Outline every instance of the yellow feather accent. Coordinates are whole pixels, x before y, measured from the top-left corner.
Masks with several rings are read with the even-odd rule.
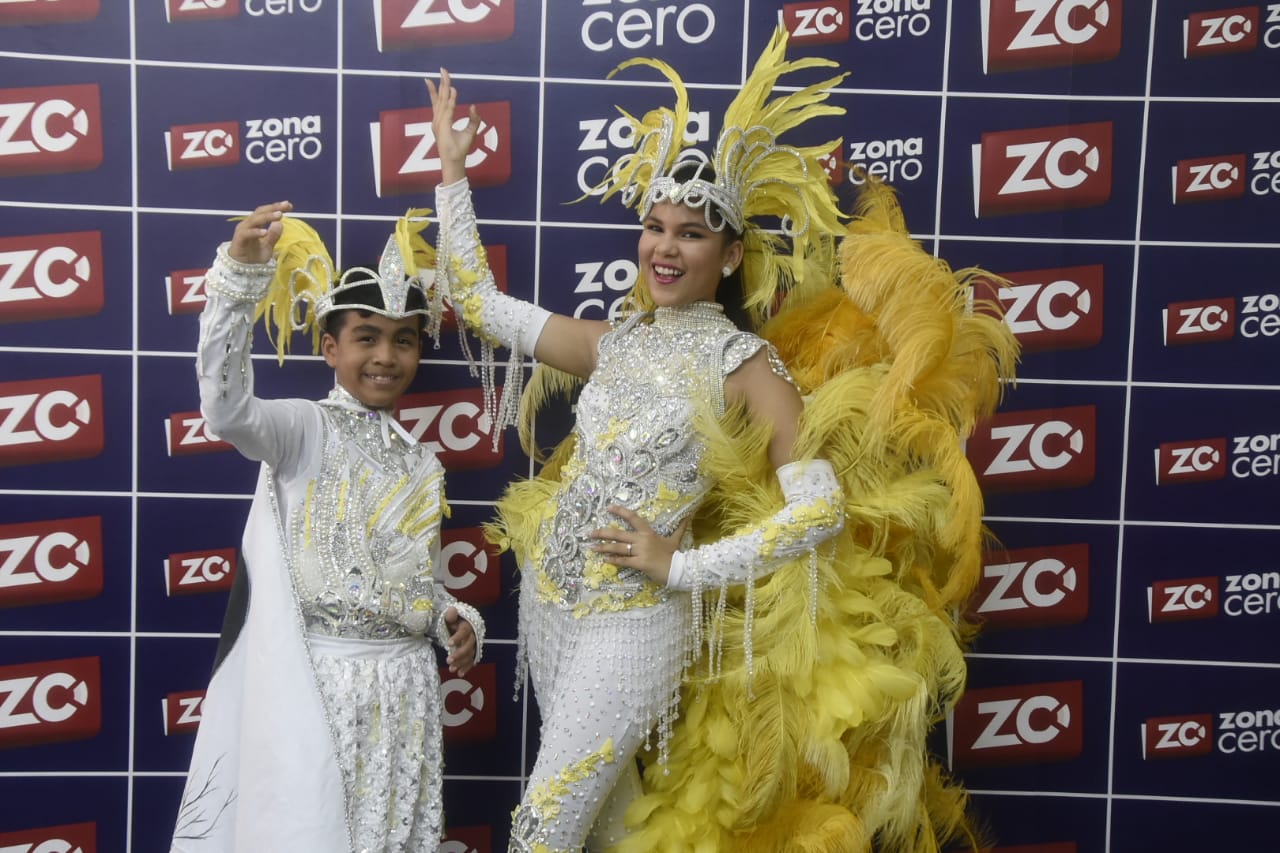
[[[394,234],[405,268],[406,275],[412,277],[422,270],[434,270],[436,266],[436,255],[434,247],[423,238],[422,232],[429,224],[427,219],[432,211],[428,208],[415,208],[407,211],[396,223]]]
[[[526,385],[521,398],[517,419],[518,433],[521,445],[526,454],[537,461],[545,461],[546,455],[542,449],[533,446],[533,426],[536,415],[555,397],[568,397],[583,383],[583,379],[553,368],[540,362],[535,368]]]
[[[283,231],[274,248],[277,268],[266,295],[256,308],[255,321],[262,320],[268,336],[276,350],[281,364],[290,348],[290,341],[295,325],[312,337],[313,352],[318,354],[322,332],[314,314],[315,302],[329,290],[336,275],[327,247],[314,229],[300,218],[284,217],[281,221]],[[295,323],[295,304],[300,297],[303,301],[303,316]]]
[[[960,445],[976,418],[995,407],[1016,359],[1016,343],[998,318],[971,311],[969,288],[978,270],[953,271],[911,241],[891,190],[871,182],[842,246],[843,286],[792,292],[765,330],[808,396],[795,447],[796,458],[825,458],[834,465],[844,489],[846,528],[818,551],[819,595],[811,624],[807,559],[792,560],[753,586],[754,611],[748,624],[746,590],[730,588],[723,616],[703,629],[723,638],[719,672],[700,659],[688,678],[666,766],[646,766],[646,792],[627,813],[632,832],[618,850],[865,851],[875,849],[936,853],[950,840],[977,845],[963,792],[927,753],[926,734],[954,704],[965,686],[964,629],[954,615],[977,581],[983,537],[982,496]],[[697,426],[708,443],[703,467],[716,484],[694,521],[695,541],[710,541],[773,514],[782,501],[765,453],[768,435],[735,409],[719,421],[700,420]],[[741,640],[752,631],[755,676],[749,682]]]

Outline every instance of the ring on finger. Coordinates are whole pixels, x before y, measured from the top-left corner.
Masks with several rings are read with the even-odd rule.
[[[627,556],[631,556],[633,549],[633,543],[629,542],[625,544],[627,544]]]

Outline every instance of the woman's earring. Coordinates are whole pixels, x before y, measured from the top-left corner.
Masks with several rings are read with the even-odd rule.
[[[728,278],[733,272],[733,268],[727,264],[722,267],[722,277]]]

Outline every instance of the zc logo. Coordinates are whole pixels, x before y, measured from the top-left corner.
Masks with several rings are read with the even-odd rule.
[[[1147,598],[1148,618],[1150,623],[1204,619],[1216,617],[1220,611],[1219,578],[1215,576],[1158,581],[1149,586]]]
[[[980,143],[973,146],[975,215],[981,217],[1037,212],[1096,206],[1108,201],[1111,194],[1113,125],[1110,121],[1024,130],[984,133]]]
[[[984,555],[983,576],[973,600],[971,613],[982,620],[986,628],[1042,627],[1075,624],[1084,620],[1088,613],[1089,545],[1080,544],[1020,549]]]
[[[1122,0],[982,0],[984,72],[989,73],[1110,61],[1120,53],[1122,40]]]
[[[99,374],[58,378],[0,383],[0,466],[91,458],[101,453],[105,444],[102,411],[102,382]]]
[[[515,0],[403,0],[374,0],[375,27],[379,51],[458,44],[498,42],[512,37],[515,24]]]
[[[500,595],[501,585],[499,554],[497,547],[487,542],[482,527],[445,529],[441,534],[441,559],[447,589],[461,600],[476,606],[484,606],[494,603]]]
[[[1210,754],[1214,748],[1212,715],[1202,714],[1171,717],[1150,718],[1141,725],[1143,758],[1147,760],[1161,758],[1178,758]]]
[[[454,827],[450,826],[439,848],[439,853],[492,853],[492,833],[489,826],[474,826]]]
[[[1014,272],[1001,274],[1005,281],[997,283],[987,278],[978,282],[976,296],[998,302],[1004,308],[1003,319],[1016,336],[1024,352],[1057,351],[1095,346],[1102,339],[1103,323],[1104,268],[1101,264],[1074,267]]]
[[[164,135],[169,168],[171,171],[222,166],[238,163],[240,159],[240,132],[238,122],[223,122],[172,126]]]
[[[203,20],[235,17],[239,12],[239,0],[165,0],[166,20],[170,23],[187,20]]]
[[[1163,343],[1167,346],[1225,340],[1233,337],[1235,332],[1235,299],[1227,298],[1171,303],[1162,312]]]
[[[1162,485],[1220,480],[1227,476],[1227,442],[1225,437],[1190,441],[1161,443],[1157,448],[1155,454],[1157,484]]]
[[[100,657],[85,657],[6,666],[0,666],[0,748],[84,739],[97,735],[101,728]]]
[[[166,736],[178,734],[195,734],[201,720],[202,705],[206,691],[194,691],[169,693],[162,701],[162,707],[164,723],[164,732]]]
[[[0,525],[0,608],[88,599],[98,596],[103,588],[102,525],[100,516]]]
[[[101,232],[87,231],[19,237],[0,238],[0,323],[88,316],[100,313],[104,304],[104,277],[102,269]]]
[[[175,456],[200,454],[233,450],[232,445],[220,439],[208,427],[207,422],[200,411],[173,413],[164,423],[168,456]]]
[[[491,741],[497,734],[496,694],[496,667],[492,664],[480,664],[469,671],[465,677],[454,675],[444,668],[440,669],[441,687],[443,699],[442,716],[445,741],[450,743]]]
[[[1083,751],[1083,685],[1081,681],[1060,682],[971,690],[962,696],[953,713],[954,734],[952,764],[955,769],[1016,764],[1033,764],[1068,761],[1078,757]]]
[[[237,555],[234,547],[214,550],[171,554],[164,562],[166,595],[175,596],[230,590],[237,567]]]
[[[103,149],[100,92],[98,84],[59,86],[0,90],[0,176],[48,174],[85,171],[97,168],[103,161]]]
[[[810,45],[848,42],[851,33],[850,0],[825,0],[825,2],[810,2],[784,3],[780,14],[783,23],[790,36],[791,43],[798,45]]]
[[[379,197],[425,192],[441,182],[442,168],[431,123],[433,113],[430,108],[383,111],[372,126],[375,190]],[[506,183],[511,178],[511,133],[510,102],[477,103],[482,120],[473,148],[466,157],[467,177],[473,186],[494,186]],[[456,127],[466,126],[469,105],[458,105]]]
[[[203,308],[207,300],[207,294],[205,288],[205,278],[208,268],[198,268],[172,271],[165,278],[165,283],[169,312],[171,316],[175,315],[199,313]]]
[[[94,19],[99,13],[99,0],[0,0],[0,25],[11,25],[50,24],[83,22]],[[4,853],[4,849],[0,847],[0,853]]]
[[[0,853],[96,853],[96,824],[89,822],[76,824],[71,824],[0,833]]]
[[[1183,22],[1183,45],[1184,57],[1189,59],[1247,52],[1257,49],[1261,28],[1260,7],[1253,5],[1190,14]],[[1263,38],[1268,48],[1280,47],[1280,4],[1272,3],[1266,5],[1266,30]]]
[[[980,482],[986,489],[1007,491],[1033,489],[1040,490],[1083,486],[1093,482],[1096,466],[1096,411],[1093,405],[998,413],[980,423],[967,443],[967,454]]]
[[[494,448],[491,420],[484,410],[483,392],[478,388],[409,394],[401,396],[395,415],[414,438],[428,445],[447,470],[487,468],[496,466],[503,458],[502,437],[498,436],[498,446]],[[500,397],[502,388],[495,390]]]
[[[1247,159],[1245,153],[1181,160],[1176,163],[1172,170],[1174,204],[1178,204],[1239,198],[1244,195],[1246,187],[1246,165]]]

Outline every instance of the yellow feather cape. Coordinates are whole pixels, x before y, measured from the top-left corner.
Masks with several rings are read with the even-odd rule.
[[[711,617],[703,632],[723,637],[722,660],[699,659],[687,676],[667,763],[646,766],[645,793],[626,814],[632,832],[615,851],[817,851],[847,853],[876,850],[936,853],[949,841],[977,843],[965,813],[966,795],[928,754],[925,737],[959,697],[965,683],[964,631],[956,616],[977,580],[984,532],[981,494],[960,445],[976,418],[993,410],[1017,358],[1016,342],[999,318],[972,311],[969,284],[979,270],[954,271],[911,241],[892,190],[869,182],[840,248],[842,284],[811,295],[794,293],[762,332],[778,349],[807,396],[796,457],[829,459],[841,478],[846,500],[845,531],[818,550],[818,593],[811,601],[809,559],[796,559],[751,587],[733,589],[720,622]],[[774,513],[784,501],[766,456],[767,435],[738,410],[699,424],[707,444],[705,464],[717,483],[693,524],[696,541],[707,542]],[[494,536],[526,554],[535,544],[537,524],[554,494],[567,441],[535,479],[515,485],[501,501]],[[749,682],[742,639],[751,630],[755,663]]]

